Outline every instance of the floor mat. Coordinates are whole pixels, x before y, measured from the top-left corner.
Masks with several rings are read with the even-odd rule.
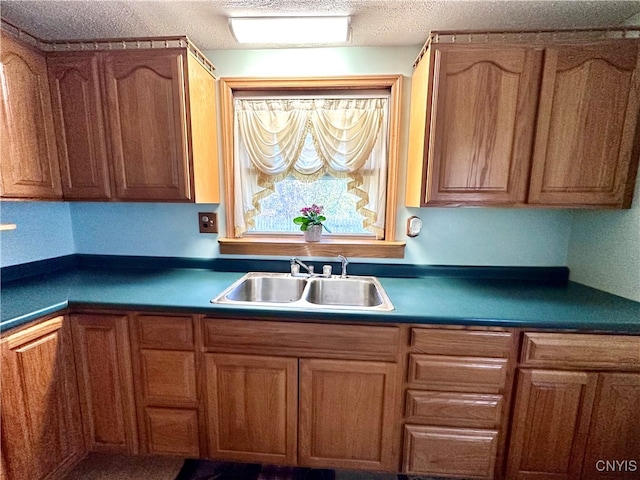
[[[175,480],[335,480],[335,472],[331,470],[281,466],[236,463],[187,459]]]

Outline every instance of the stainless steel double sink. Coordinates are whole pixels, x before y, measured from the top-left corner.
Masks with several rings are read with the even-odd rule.
[[[366,276],[350,276],[343,278],[338,276],[324,277],[295,277],[287,273],[272,273],[250,272],[235,282],[212,300],[211,303],[295,308],[324,309],[372,310],[391,311],[394,307],[377,278]]]

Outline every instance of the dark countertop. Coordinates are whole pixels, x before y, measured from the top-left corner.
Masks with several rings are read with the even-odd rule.
[[[360,312],[341,310],[313,310],[254,307],[212,304],[210,300],[244,274],[236,272],[223,272],[194,268],[134,269],[100,269],[83,267],[12,281],[2,285],[0,329],[5,330],[71,306],[135,310],[200,313],[230,317],[245,317],[258,316],[264,318],[334,320],[353,322],[381,322],[526,327],[624,332],[640,332],[640,303],[571,282],[561,286],[529,281],[449,277],[379,278],[395,307],[391,312]]]

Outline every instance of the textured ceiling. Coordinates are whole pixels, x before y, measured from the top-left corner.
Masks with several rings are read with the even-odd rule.
[[[487,29],[551,29],[619,25],[630,17],[640,12],[640,1],[579,1],[500,1],[492,0],[470,1],[428,0],[218,0],[196,1],[189,0],[123,1],[86,0],[74,1],[40,0],[0,0],[0,14],[15,25],[45,40],[130,37],[143,36],[186,35],[202,50],[248,48],[253,46],[239,45],[229,32],[227,18],[231,16],[314,15],[351,14],[352,41],[347,46],[377,46],[422,45],[430,30]]]

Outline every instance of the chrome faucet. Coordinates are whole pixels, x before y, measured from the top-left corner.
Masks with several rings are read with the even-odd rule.
[[[290,262],[291,276],[314,276],[314,265],[308,265],[303,262],[296,257],[290,257]],[[299,271],[300,267],[304,268],[307,272],[307,274],[301,273]]]
[[[348,259],[344,256],[342,255],[338,255],[338,257],[341,261],[341,265],[342,269],[341,270],[341,274],[340,278],[346,278],[347,276],[347,266],[349,263]]]

